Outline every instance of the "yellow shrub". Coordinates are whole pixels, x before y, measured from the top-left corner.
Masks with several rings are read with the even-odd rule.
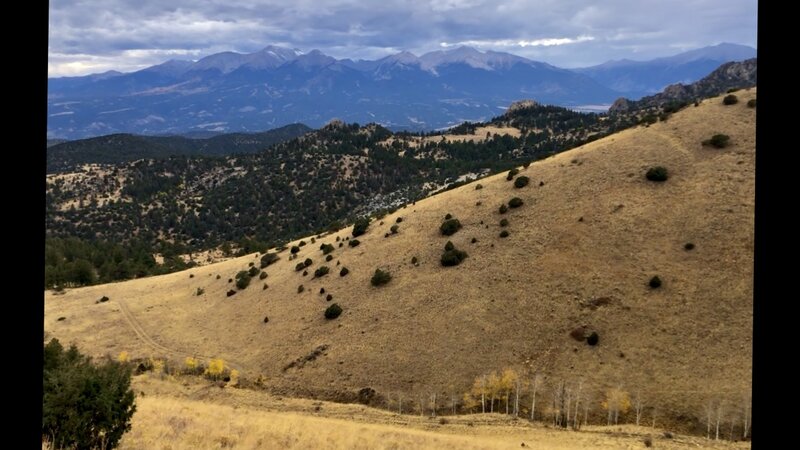
[[[190,357],[186,357],[185,362],[185,366],[188,371],[194,371],[197,367],[198,366],[198,362],[196,358]]]
[[[129,355],[127,351],[121,351],[118,357],[118,361],[122,363],[125,363],[129,361]]]
[[[225,369],[224,360],[220,359],[211,359],[206,370],[205,369],[205,374],[209,376],[214,379],[218,378],[223,374]]]

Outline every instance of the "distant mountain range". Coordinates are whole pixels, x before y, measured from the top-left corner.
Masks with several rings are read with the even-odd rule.
[[[695,81],[725,62],[755,56],[755,49],[731,44],[722,44],[670,57],[643,62],[619,61],[588,68],[569,70],[506,53],[489,51],[483,52],[467,47],[432,52],[419,56],[404,51],[375,61],[345,59],[339,60],[315,50],[308,52],[273,46],[251,54],[228,52],[211,55],[195,62],[173,60],[132,73],[108,72],[80,77],[51,78],[48,82],[48,138],[73,139],[115,133],[158,134],[181,134],[260,131],[299,122],[318,127],[335,118],[350,122],[375,122],[394,129],[428,130],[452,126],[467,120],[479,121],[494,117],[515,100],[533,98],[542,103],[573,107],[592,105],[608,105],[621,96],[631,98],[657,91],[670,83]]]

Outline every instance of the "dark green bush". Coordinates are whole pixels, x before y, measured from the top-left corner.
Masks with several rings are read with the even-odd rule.
[[[452,214],[449,213],[445,215],[444,220],[448,220],[452,218],[453,217]]]
[[[313,261],[309,258],[307,258],[303,263],[305,267],[308,267],[312,265],[313,263]]]
[[[368,228],[369,224],[369,220],[368,216],[363,218],[360,218],[356,220],[353,227],[352,236],[356,237],[364,234]]]
[[[397,217],[396,222],[397,223],[399,224],[400,223],[404,220],[403,219],[402,217]]]
[[[498,235],[502,238],[508,237],[509,236],[509,232],[506,230],[504,230]]]
[[[418,263],[418,259],[415,255],[413,258],[412,256],[411,263],[415,265]]]
[[[442,266],[455,266],[459,264],[468,256],[466,252],[452,248],[448,250],[445,250],[441,257],[440,261]]]
[[[297,245],[293,246],[292,246],[290,250],[291,254],[295,254],[299,252],[300,249],[299,246],[295,246]]]
[[[747,107],[752,108],[756,108],[756,99],[752,99],[747,102]]]
[[[302,240],[297,244],[301,247],[306,245],[306,242],[303,240]]]
[[[297,289],[297,293],[301,293],[304,292],[305,289],[303,285],[299,285]]]
[[[348,245],[352,247],[355,247],[359,245],[360,243],[360,241],[356,239],[353,239],[349,241]]]
[[[266,278],[268,276],[267,273],[262,271],[259,275],[259,279],[262,280]]]
[[[477,185],[476,183],[475,190],[479,190],[483,188],[483,185],[479,183]]]
[[[586,339],[588,345],[593,346],[597,345],[599,341],[599,336],[597,332],[593,332],[587,337],[587,341]]]
[[[340,316],[343,311],[341,307],[337,304],[333,302],[324,312],[324,317],[329,320],[335,319]]]
[[[399,227],[398,225],[394,225],[392,226],[391,226],[390,230],[392,234],[397,234]]]
[[[262,256],[260,262],[260,266],[262,269],[277,261],[279,258],[277,254],[271,253],[267,253]]]
[[[518,197],[514,197],[508,202],[508,206],[511,208],[517,208],[523,205],[523,200]]]
[[[236,282],[236,287],[241,290],[242,290],[248,287],[251,280],[251,277],[247,274],[245,274],[245,276],[238,278]]]
[[[501,227],[505,227],[509,225],[509,221],[505,218],[501,220],[499,224],[500,224]]]
[[[657,167],[652,167],[647,171],[646,175],[646,179],[651,181],[660,182],[666,181],[668,178],[668,173],[667,169],[662,166],[655,166]]]
[[[103,303],[109,301],[109,297],[105,296],[103,296],[95,303]]]
[[[196,295],[199,296],[203,295],[204,293],[204,289],[199,287],[198,287],[196,291]]]
[[[723,99],[723,104],[726,105],[732,105],[738,103],[738,99],[736,95],[731,94],[726,96]]]
[[[520,188],[524,187],[528,185],[530,180],[529,177],[525,176],[520,176],[515,179],[514,184],[515,188]]]
[[[248,275],[251,277],[253,277],[257,275],[260,271],[259,269],[255,267],[251,267],[248,271]]]
[[[695,248],[695,244],[691,243],[687,243],[684,245],[684,249],[688,251],[692,250]]]
[[[657,276],[653,276],[649,281],[649,286],[654,289],[659,288],[662,284],[662,283],[661,279]]]
[[[462,226],[459,220],[454,218],[449,218],[451,219],[446,220],[442,223],[440,227],[440,231],[442,235],[450,236],[459,230]]]
[[[452,250],[455,248],[453,243],[451,241],[447,241],[447,242],[444,247],[444,249],[445,251]]]
[[[392,279],[391,274],[387,271],[383,271],[380,269],[376,269],[375,273],[371,279],[371,284],[374,286],[378,286],[383,285],[387,283]]]
[[[507,177],[506,179],[509,181],[513,179],[519,172],[519,170],[515,168],[513,168],[508,172]]]
[[[724,148],[728,146],[730,142],[730,136],[723,134],[715,134],[709,139],[702,141],[702,146],[712,146],[716,148]]]
[[[325,266],[321,266],[315,270],[314,275],[315,278],[318,278],[328,274],[330,270],[329,267]]]
[[[505,204],[502,204],[499,209],[499,213],[501,214],[505,214],[507,212],[508,208]]]
[[[57,339],[53,339],[43,347],[43,381],[42,438],[47,439],[54,448],[76,448],[80,449],[99,448],[112,449],[117,447],[123,434],[131,428],[130,421],[136,410],[134,391],[130,389],[131,371],[130,365],[108,359],[100,364],[93,364],[90,358],[81,354],[73,344],[66,352]]]
[[[334,251],[335,249],[335,247],[331,244],[322,244],[321,249],[324,255],[326,255]]]
[[[232,289],[228,291],[227,292],[226,294],[227,296],[228,297],[232,296],[236,294],[236,291]]]
[[[331,301],[333,298],[332,294],[328,294],[326,297],[326,301]]]
[[[325,256],[327,257],[325,258],[326,262],[330,262],[333,258],[333,256],[329,254],[329,255]]]
[[[302,271],[306,267],[304,263],[300,262],[301,263],[297,263],[295,267],[295,270],[299,272],[300,271]]]
[[[340,276],[342,277],[346,276],[349,272],[349,268],[348,270],[347,267],[343,267],[340,271]]]

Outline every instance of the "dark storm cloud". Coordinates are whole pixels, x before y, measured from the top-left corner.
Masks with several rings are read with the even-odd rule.
[[[347,0],[244,1],[54,0],[50,3],[50,75],[82,74],[112,69],[133,70],[171,58],[194,59],[220,51],[252,52],[270,44],[287,46],[307,51],[316,48],[335,57],[375,58],[407,49],[417,54],[461,44],[517,54],[563,66],[587,65],[623,57],[643,59],[672,54],[686,49],[726,42],[755,45],[757,1],[713,0],[647,2],[627,0],[609,0],[598,2],[567,0],[516,0],[499,2],[487,0],[400,0],[361,1]]]

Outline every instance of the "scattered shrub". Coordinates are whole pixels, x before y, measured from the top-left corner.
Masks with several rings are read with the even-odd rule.
[[[277,254],[271,253],[265,253],[261,258],[260,262],[260,266],[262,269],[277,261],[279,258]]]
[[[251,278],[246,272],[245,276],[241,277],[237,279],[236,286],[238,289],[242,290],[248,287],[251,280]]]
[[[369,220],[368,216],[363,218],[360,218],[356,220],[353,227],[352,236],[356,237],[364,234],[368,228],[369,224]]]
[[[218,281],[221,277],[221,275],[219,274],[218,275],[217,273],[216,278]]]
[[[331,244],[322,244],[321,249],[324,255],[326,255],[334,251],[335,249],[335,247]]]
[[[397,223],[399,224],[400,223],[404,220],[403,219],[402,217],[397,217],[396,222]]]
[[[413,256],[411,260],[411,263],[415,265],[418,263],[418,258],[415,256]]]
[[[339,248],[343,247],[343,242],[339,242],[338,248],[339,246]]]
[[[684,245],[684,249],[688,251],[692,250],[695,248],[695,244],[691,243],[687,243]]]
[[[529,177],[525,176],[521,176],[517,178],[516,178],[514,182],[515,189],[516,188],[521,188],[527,186],[529,183]]]
[[[329,320],[335,319],[336,318],[340,316],[343,310],[342,309],[338,304],[335,303],[328,306],[324,312],[324,317]]]
[[[732,94],[728,95],[723,98],[723,104],[726,105],[732,105],[738,103],[738,97]]]
[[[324,287],[321,287],[319,293],[321,294],[325,294],[325,292],[326,292]]]
[[[326,256],[325,260],[326,262],[330,262],[333,258],[333,256],[329,254],[329,255]]]
[[[543,187],[545,183],[542,181],[541,180],[539,184],[540,188],[542,185]]]
[[[468,256],[466,252],[452,248],[448,250],[445,250],[441,257],[440,261],[442,266],[454,266],[458,265]]]
[[[473,237],[471,240],[471,244],[472,242],[473,244],[477,242],[477,238]]]
[[[313,263],[313,261],[309,258],[307,258],[303,263],[305,267],[308,267],[312,265]]]
[[[399,227],[398,225],[394,225],[392,226],[391,226],[390,230],[392,234],[397,234]]]
[[[527,169],[529,167],[531,163],[530,161],[527,161],[523,163],[523,168]]]
[[[319,268],[315,270],[314,275],[315,278],[318,278],[328,274],[330,270],[329,267],[325,266],[320,266]]]
[[[514,197],[508,202],[508,206],[512,208],[517,208],[523,205],[523,200],[518,197]]]
[[[483,185],[479,183],[477,185],[476,183],[475,190],[479,190],[483,188]]]
[[[66,320],[66,317],[62,316],[58,318],[57,321],[62,321]]]
[[[303,285],[301,285],[303,284],[299,285],[297,289],[297,293],[301,293],[304,292],[305,289]]]
[[[230,277],[228,280],[228,283],[232,283],[233,281],[232,277],[231,279]]]
[[[390,235],[390,233],[385,233],[384,238],[388,238]]]
[[[509,232],[506,230],[504,230],[500,232],[499,236],[502,238],[508,237],[509,236]]]
[[[519,172],[518,169],[514,168],[508,172],[507,177],[506,179],[509,181],[513,179]]]
[[[236,294],[236,291],[232,289],[228,291],[227,292],[227,297],[228,297],[232,296]]]
[[[348,270],[347,267],[343,267],[340,271],[340,276],[342,277],[346,276],[349,272],[349,268]]]
[[[380,269],[376,269],[375,273],[371,279],[371,284],[374,286],[378,286],[383,285],[389,282],[392,278],[391,274],[387,271],[383,271]]]
[[[440,229],[441,234],[444,235],[449,236],[453,234],[459,230],[462,226],[459,220],[454,218],[450,218],[441,224]]]
[[[646,175],[646,179],[650,181],[658,182],[662,182],[668,180],[668,173],[667,169],[662,166],[655,166],[657,167],[652,167],[647,171]]]
[[[584,327],[577,327],[570,332],[570,336],[577,341],[582,341],[586,339]]]
[[[259,275],[259,279],[262,280],[266,278],[268,276],[267,273],[262,271]]]
[[[269,321],[269,320],[268,316],[265,316],[263,320],[263,323],[268,323]]]
[[[105,296],[103,296],[95,303],[103,303],[109,301],[109,297]]]
[[[204,294],[204,289],[199,287],[198,287],[196,291],[196,296],[200,296]]]
[[[316,243],[316,240],[313,236],[310,241],[312,244]]]
[[[444,220],[448,220],[452,218],[453,217],[452,214],[449,213],[445,215]]]
[[[328,294],[326,297],[326,301],[331,301],[333,298],[332,294]]]
[[[501,220],[499,224],[501,227],[505,227],[509,225],[509,221],[505,218]]]
[[[447,241],[447,242],[444,247],[444,250],[447,251],[452,250],[454,249],[454,245],[451,241]]]
[[[709,139],[702,141],[702,146],[712,146],[716,148],[723,148],[727,147],[730,143],[730,136],[723,134],[715,134]]]
[[[302,276],[304,276],[308,275],[308,271],[306,270],[304,270],[302,274]]]
[[[297,245],[293,246],[292,246],[290,250],[291,254],[295,254],[299,252],[300,249],[299,246],[295,246]]]
[[[652,439],[649,437],[645,437],[643,441],[645,447],[652,447]]]
[[[660,278],[656,275],[651,278],[648,283],[650,287],[654,289],[659,288],[662,284],[662,282]]]
[[[189,277],[190,278],[194,278],[194,274],[190,274]]]
[[[756,99],[752,99],[747,102],[747,107],[752,108],[756,108]]]
[[[297,263],[295,267],[295,271],[299,271],[297,272],[304,270],[306,266],[305,265],[304,263],[300,262],[301,263]]]
[[[599,336],[597,332],[593,332],[587,337],[587,341],[586,339],[588,345],[593,346],[597,345],[599,341]]]
[[[360,243],[360,241],[356,239],[351,239],[353,240],[350,240],[348,245],[352,247],[355,247],[359,245]]]
[[[260,271],[259,269],[255,267],[251,267],[248,272],[248,275],[251,277],[255,277]]]
[[[262,288],[262,290],[266,290],[268,288],[268,284],[266,283],[265,282]]]
[[[508,207],[504,204],[502,204],[499,208],[499,212],[500,214],[504,214],[508,211]]]

